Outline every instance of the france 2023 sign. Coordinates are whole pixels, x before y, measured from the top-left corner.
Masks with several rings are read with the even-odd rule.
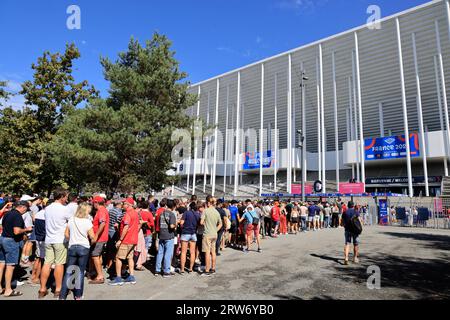
[[[251,170],[260,169],[260,153],[258,152],[253,153],[251,152],[246,152],[245,155],[245,162],[243,166],[244,171],[245,170]],[[271,150],[269,150],[263,153],[263,169],[271,168],[273,163],[272,154]]]
[[[407,154],[405,136],[401,135],[402,136],[395,136],[369,139],[365,139],[365,160],[369,161],[374,160],[391,159],[406,158]],[[420,155],[418,135],[417,133],[410,133],[410,153],[411,157],[419,157]]]

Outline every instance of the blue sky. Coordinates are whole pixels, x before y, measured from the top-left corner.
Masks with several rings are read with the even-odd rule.
[[[76,81],[87,80],[101,91],[102,97],[107,94],[108,84],[104,79],[99,57],[104,56],[115,59],[118,52],[125,50],[131,35],[142,41],[149,39],[155,30],[167,35],[171,40],[182,70],[189,74],[189,80],[193,83],[299,46],[343,31],[364,24],[369,16],[366,12],[369,5],[378,5],[384,17],[427,2],[429,0],[182,0],[129,0],[125,1],[105,0],[0,0],[0,28],[1,32],[0,61],[0,80],[9,80],[9,90],[13,92],[20,88],[20,83],[32,77],[31,65],[44,50],[63,51],[67,42],[75,42],[81,51],[81,58],[75,64]],[[81,10],[81,30],[69,30],[66,26],[68,5],[77,4]],[[15,106],[21,104],[23,98],[15,97],[10,103]]]

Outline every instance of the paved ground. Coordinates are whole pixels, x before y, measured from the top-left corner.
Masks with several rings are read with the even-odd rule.
[[[362,236],[361,261],[359,265],[343,265],[342,255],[343,241],[343,229],[333,229],[286,236],[276,239],[263,240],[264,253],[251,252],[247,254],[228,248],[218,260],[217,275],[207,278],[194,274],[182,276],[177,275],[169,279],[154,276],[150,271],[136,272],[138,284],[113,287],[106,285],[85,285],[85,299],[287,299],[441,299],[450,299],[450,232],[445,230],[415,229],[393,227],[370,227],[365,229]],[[368,276],[366,268],[371,265],[378,265],[381,271],[381,290],[368,290],[366,283]],[[37,287],[24,286],[19,288],[25,295],[20,299],[37,299]]]

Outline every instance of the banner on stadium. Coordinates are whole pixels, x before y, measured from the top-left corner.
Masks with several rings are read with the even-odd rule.
[[[260,169],[260,153],[258,152],[246,152],[245,155],[245,161],[243,166],[243,170],[251,170]],[[272,158],[272,154],[271,150],[269,150],[263,153],[263,169],[267,169],[272,167],[273,160]]]
[[[292,184],[291,187],[291,193],[295,195],[301,195],[302,193],[302,188],[301,184]],[[311,185],[305,184],[305,195],[308,194],[312,194],[313,192],[313,188]]]
[[[379,199],[380,220],[380,223],[383,225],[387,225],[388,223],[388,211],[387,200],[385,199]]]
[[[365,160],[369,161],[374,160],[392,159],[405,158],[407,157],[405,136],[403,134],[399,136],[393,136],[389,137],[375,138],[365,139]],[[411,157],[419,157],[420,155],[418,133],[410,133],[410,153]]]
[[[360,194],[364,193],[364,183],[339,183],[339,193],[346,194]]]

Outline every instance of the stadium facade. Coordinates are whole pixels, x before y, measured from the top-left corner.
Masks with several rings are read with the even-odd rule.
[[[216,128],[211,130],[193,145],[191,156],[178,163],[176,173],[182,177],[182,185],[189,194],[207,190],[215,194],[237,195],[242,185],[253,186],[261,194],[272,192],[295,193],[296,184],[306,180],[306,191],[316,179],[323,182],[323,192],[343,191],[344,183],[354,179],[367,192],[391,192],[409,195],[440,195],[442,178],[448,175],[449,142],[450,138],[448,103],[450,96],[450,2],[440,0],[427,3],[381,20],[379,27],[365,25],[292,50],[192,85],[189,91],[199,95],[199,102],[187,110],[190,116]]]

